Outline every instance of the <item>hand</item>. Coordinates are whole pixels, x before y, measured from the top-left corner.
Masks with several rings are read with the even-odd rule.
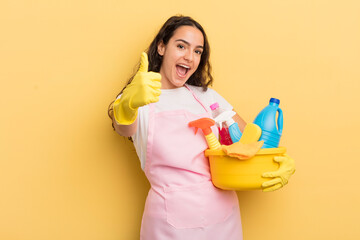
[[[138,71],[134,77],[132,81],[124,90],[122,95],[131,95],[131,98],[129,102],[129,106],[134,109],[146,105],[150,103],[157,102],[161,93],[161,77],[160,73],[148,72],[148,56],[144,51],[141,56],[140,66]]]
[[[141,56],[140,66],[138,71],[129,85],[127,85],[122,94],[120,98],[115,101],[113,105],[114,111],[114,116],[117,123],[124,125],[129,125],[133,123],[137,118],[138,108],[147,104],[159,101],[159,97],[161,93],[161,77],[160,73],[148,72],[148,59],[147,55],[144,51]]]
[[[267,181],[262,184],[262,187],[264,192],[268,192],[277,190],[281,188],[288,183],[288,181],[291,175],[294,174],[295,170],[295,163],[293,159],[286,154],[282,155],[284,156],[278,156],[274,157],[274,161],[279,163],[279,165],[280,165],[278,170],[273,172],[267,172],[262,174],[262,177],[270,178],[274,178],[274,179]]]

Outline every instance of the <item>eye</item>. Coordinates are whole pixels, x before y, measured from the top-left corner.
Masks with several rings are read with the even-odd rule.
[[[177,47],[181,49],[184,49],[185,48],[184,45],[180,44],[178,44]]]
[[[199,55],[203,54],[202,53],[202,51],[200,50],[196,50],[195,53]]]

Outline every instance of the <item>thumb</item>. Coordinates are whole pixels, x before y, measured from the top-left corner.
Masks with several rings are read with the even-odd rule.
[[[147,54],[144,52],[142,52],[141,57],[139,71],[142,72],[148,72],[148,64],[149,66],[148,58]]]
[[[274,159],[275,162],[280,163],[281,163],[287,160],[287,158],[283,156],[275,156]]]

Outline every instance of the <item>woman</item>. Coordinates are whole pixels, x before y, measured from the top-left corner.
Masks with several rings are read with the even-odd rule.
[[[222,108],[232,110],[232,106],[223,98],[213,90],[207,87],[212,83],[211,68],[209,61],[210,49],[206,35],[201,25],[189,17],[175,16],[167,20],[151,44],[147,52],[142,54],[139,70],[131,79],[114,103],[109,107],[109,113],[113,120],[113,126],[120,135],[132,138],[143,169],[151,185],[147,198],[143,215],[140,239],[147,240],[213,239],[220,240],[237,240],[242,239],[242,231],[238,199],[235,191],[224,191],[213,186],[211,180],[208,161],[203,153],[207,148],[206,141],[201,134],[194,135],[194,129],[187,126],[190,121],[203,117],[211,117],[211,111],[209,107],[213,102],[218,102]],[[242,131],[246,123],[237,114],[234,118]],[[217,134],[216,127],[212,130]]]

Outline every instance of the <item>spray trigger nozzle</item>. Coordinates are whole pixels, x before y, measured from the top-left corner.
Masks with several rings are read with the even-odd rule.
[[[211,126],[215,125],[215,121],[213,119],[207,118],[201,118],[199,119],[198,119],[189,123],[189,127],[195,127],[195,136],[199,127],[200,128],[201,128],[205,136],[211,133]]]
[[[223,112],[220,114],[214,119],[216,123],[218,123],[220,130],[222,129],[222,125],[225,121],[229,128],[229,126],[234,123],[234,120],[231,118],[236,115],[236,112],[235,112],[231,110]]]

